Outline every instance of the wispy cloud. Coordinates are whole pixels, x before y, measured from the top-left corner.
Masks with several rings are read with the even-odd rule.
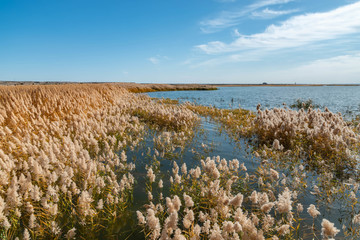
[[[232,35],[236,37],[240,37],[241,35],[239,31],[237,30],[239,29],[234,29],[232,33]]]
[[[314,13],[296,16],[285,21],[278,25],[270,25],[264,32],[250,35],[241,35],[234,41],[228,44],[220,41],[215,41],[196,46],[196,48],[201,50],[208,54],[214,54],[239,51],[252,49],[273,50],[285,48],[302,46],[311,43],[339,38],[351,34],[360,33],[360,2],[356,2],[336,9],[328,12],[320,13]]]
[[[316,60],[297,67],[275,72],[268,74],[275,79],[286,81],[289,81],[289,79],[299,82],[310,81],[314,83],[326,82],[329,83],[359,83],[360,67],[360,52],[356,52],[352,54],[342,55],[334,57]]]
[[[303,72],[313,73],[317,72],[322,73],[341,75],[344,73],[351,74],[357,74],[358,77],[360,73],[360,53],[355,53],[353,54],[343,55],[325,59],[320,59],[301,66],[295,69],[298,71]]]
[[[158,58],[154,57],[150,57],[148,60],[152,63],[154,64],[158,64],[160,60]]]
[[[223,76],[222,77],[229,80],[229,82],[234,81],[239,81],[239,79],[244,79],[244,82],[261,82],[265,75],[268,82],[279,83],[287,83],[291,82],[304,83],[360,83],[359,77],[360,75],[360,52],[354,52],[329,58],[323,58],[306,62],[293,67],[285,66],[274,66],[274,68],[263,68],[257,71],[252,70],[248,71],[244,68],[236,73],[229,71],[229,75]],[[205,67],[211,71],[211,69],[217,69],[213,66],[227,62],[232,62],[233,60],[237,62],[245,61],[248,63],[248,59],[257,61],[256,54],[252,56],[250,54],[238,55],[234,54],[229,56],[224,56],[220,58],[214,58],[191,66],[191,68]],[[221,74],[227,74],[225,71]]]
[[[262,53],[260,52],[253,51],[249,51],[244,53],[238,54],[231,54],[218,57],[214,57],[209,59],[198,59],[195,61],[189,62],[188,64],[191,68],[208,67],[214,67],[220,65],[231,63],[245,62],[247,63],[252,62],[256,62],[260,61],[262,57]]]
[[[152,64],[156,65],[160,63],[161,61],[165,60],[169,60],[169,57],[165,56],[158,55],[153,57],[148,58],[148,59]]]
[[[234,2],[237,0],[215,0],[213,1],[224,3],[230,2]]]
[[[240,22],[243,17],[247,15],[252,13],[252,12],[264,7],[274,5],[285,4],[295,0],[263,0],[250,5],[242,9],[240,9],[236,11],[224,11],[220,13],[217,17],[200,22],[201,30],[205,33],[210,33],[215,32],[221,30],[225,28],[231,27],[236,25]]]
[[[255,18],[265,19],[269,19],[277,17],[284,15],[286,15],[300,11],[297,9],[293,9],[289,10],[281,11],[272,10],[268,8],[267,8],[260,11],[255,11],[251,13],[251,16]]]
[[[249,6],[249,9],[255,10],[256,9],[267,6],[273,5],[284,4],[294,1],[295,0],[262,0],[264,1],[260,1]]]

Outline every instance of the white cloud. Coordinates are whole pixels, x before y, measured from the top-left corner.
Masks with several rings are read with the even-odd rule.
[[[272,10],[268,8],[267,8],[260,11],[255,11],[251,13],[252,17],[257,18],[265,19],[269,19],[277,17],[284,15],[287,15],[296,12],[298,12],[298,10],[296,9],[281,11]]]
[[[148,59],[151,63],[156,64],[160,63],[159,62],[159,59],[155,57],[151,57]]]
[[[252,56],[231,55],[222,58],[212,59],[193,66],[193,68],[202,67],[206,67],[207,71],[211,71],[214,70],[211,75],[218,83],[218,79],[224,79],[224,82],[231,83],[239,83],[239,81],[244,83],[255,82],[261,83],[265,77],[267,82],[276,83],[311,83],[315,84],[348,83],[356,83],[360,84],[360,52],[354,52],[329,58],[325,58],[312,61],[294,67],[282,66],[274,66],[270,68],[258,66],[256,71],[251,68],[237,68],[231,71],[227,70],[218,72],[218,68],[213,67],[213,65],[218,65],[219,61],[222,63],[233,60],[238,61],[242,61]],[[254,60],[256,61],[256,56],[253,56]]]
[[[233,36],[238,37],[242,36],[241,35],[239,31],[237,30],[239,29],[234,29],[233,32]]]
[[[337,75],[341,76],[351,74],[355,74],[360,77],[360,53],[356,53],[351,55],[343,55],[325,59],[321,59],[317,60],[305,65],[303,65],[295,69],[298,72],[326,74],[330,76]]]
[[[153,64],[156,65],[160,63],[161,61],[165,60],[169,60],[170,58],[166,56],[156,55],[158,56],[152,57],[151,56],[148,60]]]
[[[274,50],[283,48],[296,47],[319,41],[335,39],[343,36],[360,32],[360,2],[347,5],[328,12],[320,13],[314,13],[296,16],[289,19],[283,22],[279,25],[270,25],[264,32],[251,35],[242,35],[229,44],[219,41],[214,41],[206,44],[195,46],[199,49],[209,54],[232,52],[251,49]]]
[[[250,13],[263,7],[274,5],[285,4],[295,0],[263,0],[250,5],[249,5],[243,9],[241,9],[237,11],[224,11],[220,13],[218,17],[200,22],[201,30],[205,33],[212,33],[228,27],[234,26],[238,24],[245,15],[250,14]]]
[[[306,64],[296,67],[289,69],[272,72],[267,73],[267,76],[271,79],[275,81],[284,82],[291,82],[295,81],[299,83],[360,83],[360,78],[359,80],[360,72],[360,52],[344,55],[323,59],[316,60]]]
[[[295,0],[264,0],[253,4],[248,7],[253,10],[263,7],[272,5],[285,4],[293,1]]]

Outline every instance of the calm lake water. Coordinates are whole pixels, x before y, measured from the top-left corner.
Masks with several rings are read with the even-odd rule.
[[[305,101],[312,98],[313,103],[320,106],[320,108],[328,107],[331,112],[340,112],[348,118],[352,116],[360,114],[360,86],[330,86],[308,87],[264,87],[221,87],[217,90],[213,91],[186,91],[164,92],[159,92],[147,93],[151,97],[177,99],[181,102],[187,101],[209,106],[212,105],[219,108],[238,108],[239,106],[244,109],[255,110],[258,103],[267,108],[281,107],[284,102],[289,106],[295,103],[297,99]]]

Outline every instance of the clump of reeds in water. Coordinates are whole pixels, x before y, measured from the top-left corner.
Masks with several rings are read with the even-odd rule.
[[[360,124],[356,121],[346,122],[340,114],[331,113],[326,107],[324,111],[309,109],[305,112],[304,108],[297,111],[286,108],[282,109],[260,110],[260,105],[257,114],[241,109],[229,110],[200,106],[192,104],[187,104],[190,109],[204,116],[208,116],[219,122],[235,140],[248,139],[256,157],[258,157],[262,165],[279,169],[288,175],[281,181],[290,189],[299,193],[308,191],[312,194],[327,207],[333,204],[341,204],[343,214],[349,216],[341,219],[345,236],[351,239],[359,236],[358,205],[358,176],[359,136]],[[255,178],[259,185],[265,186],[261,174]],[[306,173],[309,169],[316,169],[318,174]],[[256,171],[260,173],[264,171],[262,167]],[[323,235],[326,240],[328,237],[323,230]],[[324,220],[325,227],[330,225]],[[295,239],[302,235],[296,235]]]
[[[307,110],[310,108],[320,108],[321,106],[317,104],[316,105],[312,99],[303,100],[299,99],[297,99],[294,103],[290,105],[290,108],[294,109],[298,109],[298,110],[302,109]]]
[[[286,152],[286,156],[292,156],[293,160],[306,160],[309,165],[323,171],[336,171],[340,174],[346,172],[350,172],[357,168],[357,162],[356,157],[360,150],[360,145],[359,124],[345,121],[340,113],[332,113],[326,107],[324,111],[318,109],[314,110],[310,106],[307,111],[302,108],[299,110],[294,110],[286,108],[278,108],[261,110],[260,105],[256,114],[248,110],[238,109],[229,110],[188,104],[188,108],[195,112],[204,116],[208,116],[221,124],[236,141],[242,138],[248,139],[255,151],[257,156],[262,156],[267,158],[288,159],[283,156]]]
[[[149,203],[144,211],[137,211],[138,223],[143,229],[147,239],[211,239],[215,240],[222,239],[294,239],[299,237],[298,227],[301,219],[299,214],[304,211],[304,206],[297,201],[298,193],[280,185],[283,180],[277,171],[273,169],[266,170],[266,177],[262,182],[262,188],[258,191],[254,190],[253,182],[257,180],[255,175],[249,174],[244,164],[235,159],[228,161],[219,157],[201,159],[201,165],[188,170],[186,164],[179,166],[174,162],[170,179],[171,185],[171,196],[166,197],[161,193],[157,196],[149,192]],[[329,220],[322,219],[322,235],[324,239],[334,237],[339,231]],[[149,184],[154,186],[158,185],[161,191],[163,184],[163,179],[158,180],[150,168],[148,172]],[[307,210],[310,218],[316,218],[320,213],[314,205],[310,205]]]
[[[340,114],[332,113],[325,107],[325,111],[315,110],[309,108],[306,112],[303,108],[297,111],[289,109],[277,108],[269,110],[262,110],[258,109],[257,116],[254,122],[251,130],[256,136],[259,145],[264,144],[276,151],[290,151],[297,154],[306,160],[313,166],[328,168],[325,170],[350,170],[356,168],[357,163],[356,159],[356,155],[359,151],[359,144],[360,136],[352,126],[344,120]]]

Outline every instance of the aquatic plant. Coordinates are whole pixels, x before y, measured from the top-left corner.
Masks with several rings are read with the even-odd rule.
[[[138,223],[144,229],[144,233],[147,239],[271,239],[293,239],[303,237],[298,233],[300,221],[299,214],[303,211],[303,207],[297,200],[298,195],[297,191],[292,191],[287,187],[281,188],[279,184],[280,180],[279,173],[273,169],[266,170],[266,177],[262,182],[262,187],[257,191],[253,181],[258,177],[248,174],[246,167],[236,159],[228,161],[219,157],[214,157],[201,160],[201,165],[190,169],[184,164],[180,167],[174,162],[170,179],[172,196],[164,197],[161,192],[158,198],[149,198],[149,202],[144,211],[137,211]],[[334,224],[323,218],[321,234],[325,237],[334,237],[339,231]],[[314,218],[319,214],[314,205],[310,205],[307,212]],[[148,175],[150,184],[156,185],[152,173]]]
[[[302,109],[307,110],[310,108],[320,108],[321,106],[317,104],[314,103],[312,99],[305,100],[297,99],[294,103],[290,105],[290,108],[294,109],[298,109],[298,110]]]
[[[266,151],[269,147],[273,152],[282,152],[291,151],[291,154],[308,161],[308,164],[319,169],[323,168],[326,172],[327,170],[340,172],[353,171],[357,166],[356,154],[359,153],[359,145],[360,135],[355,132],[354,127],[345,122],[341,115],[330,112],[326,107],[324,112],[318,110],[314,110],[310,107],[307,112],[302,109],[296,111],[288,109],[275,108],[270,110],[258,110],[256,119],[253,123],[253,129],[251,129],[254,133],[260,146],[264,144],[268,147],[262,149]]]
[[[188,108],[197,113],[211,118],[220,123],[235,140],[243,138],[247,138],[254,149],[255,155],[280,160],[288,161],[290,155],[294,161],[306,160],[308,165],[318,170],[329,171],[333,171],[340,175],[350,172],[355,173],[357,168],[357,161],[356,157],[360,150],[360,145],[359,124],[346,122],[340,114],[330,112],[326,107],[324,111],[316,110],[309,108],[306,112],[303,108],[297,111],[285,108],[278,108],[261,110],[260,105],[256,114],[247,110],[239,109],[218,109],[214,107],[208,107],[191,104],[187,104]]]

